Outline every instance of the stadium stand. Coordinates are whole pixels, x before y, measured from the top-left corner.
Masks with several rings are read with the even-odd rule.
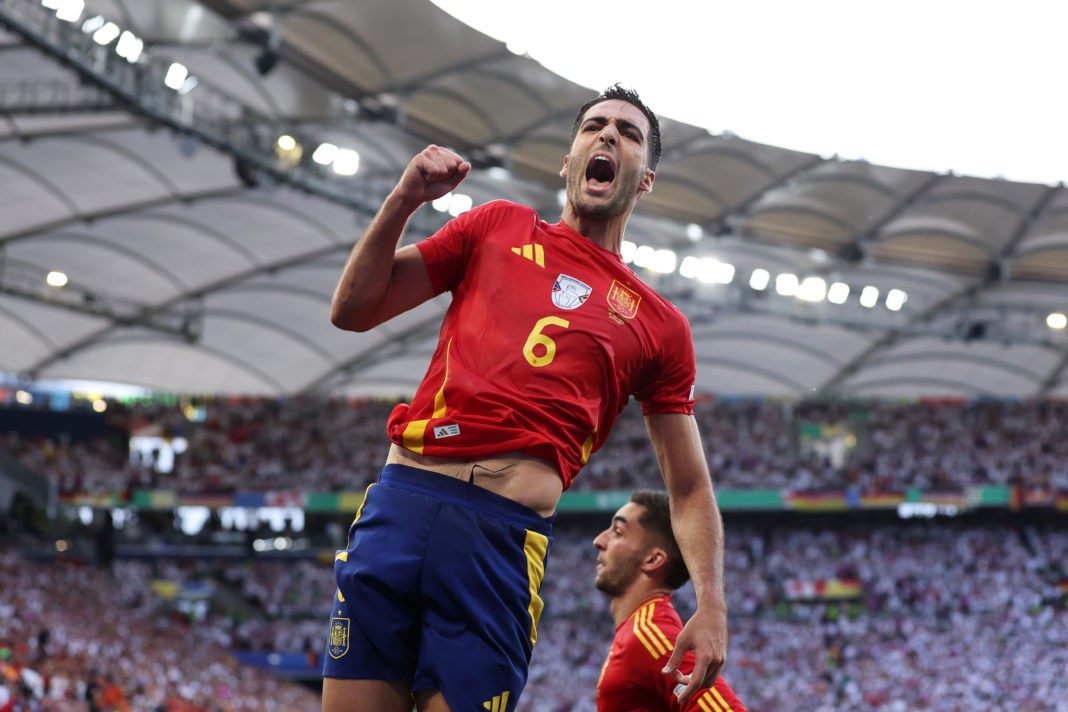
[[[752,709],[869,710],[1065,709],[1068,638],[1068,527],[1064,527],[1064,445],[1055,435],[1065,405],[1057,402],[913,402],[797,403],[706,398],[698,410],[721,495],[783,488],[777,506],[727,507],[727,579],[732,641],[726,675]],[[116,698],[100,709],[315,709],[318,660],[324,647],[323,610],[333,591],[331,550],[340,545],[352,506],[313,511],[311,491],[334,488],[332,504],[351,503],[371,474],[389,401],[202,398],[193,403],[110,403],[105,427],[53,436],[10,430],[0,436],[5,452],[55,487],[60,514],[46,537],[8,528],[2,562],[0,649],[8,699],[37,699],[47,709],[73,709],[91,696]],[[547,601],[523,712],[594,710],[592,695],[612,626],[606,602],[593,587],[594,537],[614,504],[562,510],[543,597]],[[639,415],[627,411],[607,448],[595,456],[573,496],[619,497],[637,486],[657,486]],[[247,502],[304,507],[303,516],[239,525],[233,514]],[[183,531],[178,509],[200,502],[210,512],[198,530]],[[181,437],[189,444],[162,473],[160,443]],[[991,506],[974,500],[974,492],[1005,488],[1011,496]],[[129,444],[145,432],[165,437],[146,453]],[[692,590],[685,586],[676,596],[680,611],[692,610]],[[211,663],[191,666],[180,653],[194,648]],[[852,488],[862,496],[829,501],[821,497]],[[63,433],[63,411],[45,432]],[[167,500],[159,494],[167,486],[182,494]],[[807,490],[818,498],[790,500]],[[325,438],[342,430],[353,437]]]

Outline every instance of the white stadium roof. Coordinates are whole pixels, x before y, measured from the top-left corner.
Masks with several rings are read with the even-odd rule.
[[[560,169],[575,109],[593,93],[451,17],[428,0],[136,0],[0,0],[0,372],[32,378],[123,382],[175,393],[404,394],[414,389],[430,356],[445,303],[441,298],[366,334],[341,333],[329,323],[329,299],[349,249],[411,155],[429,142],[453,146],[477,165],[459,189],[476,204],[501,197],[533,205],[550,221],[559,216]],[[1064,186],[986,179],[845,161],[712,132],[668,117],[663,119],[664,153],[653,193],[643,199],[627,230],[643,277],[680,306],[691,319],[699,363],[699,390],[724,394],[776,396],[1068,397],[1068,332],[1047,326],[1048,315],[1068,311],[1068,191]],[[323,142],[359,153],[356,175],[341,175],[308,159]],[[449,217],[428,206],[418,214],[407,239],[418,239]],[[274,143],[285,133],[304,147],[300,160]],[[819,293],[837,282],[849,291],[840,305]],[[770,280],[765,289],[751,287],[753,272]],[[63,287],[46,283],[50,272],[67,276]],[[798,299],[786,274],[808,286]],[[732,281],[718,280],[725,263],[734,267]]]

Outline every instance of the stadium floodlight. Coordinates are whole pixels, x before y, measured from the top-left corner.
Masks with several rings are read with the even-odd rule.
[[[46,276],[45,280],[48,285],[55,288],[63,288],[68,282],[68,277],[64,272],[58,271],[50,271]]]
[[[357,151],[350,149],[339,149],[331,165],[333,170],[337,175],[344,176],[350,176],[354,175],[358,172],[360,160],[360,156]]]
[[[136,63],[140,58],[143,52],[144,43],[139,37],[128,31],[123,31],[116,46],[115,51],[118,56],[122,57],[132,64]]]
[[[303,155],[303,147],[298,140],[289,134],[283,134],[276,139],[275,148],[275,155],[279,165],[284,170],[290,170],[299,165]]]
[[[636,267],[648,268],[654,259],[653,257],[655,250],[653,247],[646,245],[639,245],[636,249],[633,261]]]
[[[338,146],[331,143],[325,142],[320,144],[312,154],[312,160],[319,165],[327,166],[333,163],[339,150]]]
[[[81,27],[82,32],[86,34],[93,34],[102,27],[107,21],[100,15],[94,15],[84,21]]]
[[[671,249],[659,249],[646,245],[638,245],[634,251],[633,262],[637,266],[662,274],[668,274],[675,271],[677,262],[677,254]]]
[[[662,274],[669,274],[675,271],[677,262],[677,255],[673,250],[667,249],[658,249],[653,252],[651,261],[648,268],[655,272]]]
[[[453,193],[448,208],[448,212],[451,216],[456,217],[471,209],[473,205],[473,200],[469,195],[458,193]]]
[[[895,289],[890,289],[886,296],[885,303],[886,308],[892,311],[900,311],[907,300],[907,293],[900,289],[894,288]]]
[[[109,21],[104,24],[92,34],[93,41],[100,45],[105,46],[109,44],[120,36],[121,30],[115,23]]]
[[[81,17],[85,5],[84,0],[43,0],[42,5],[47,8],[55,10],[57,19],[68,22],[77,22]]]
[[[723,262],[713,257],[706,257],[700,258],[688,255],[679,266],[679,274],[684,277],[707,283],[729,284],[733,279],[735,272],[735,267],[729,263]]]
[[[188,70],[183,64],[175,62],[170,65],[164,78],[164,84],[169,88],[176,91],[182,88],[188,76]]]
[[[840,281],[836,281],[829,286],[827,293],[827,301],[839,305],[845,303],[850,293],[850,288],[848,284]]]
[[[1068,316],[1060,312],[1051,312],[1046,319],[1046,323],[1049,328],[1056,330],[1062,330],[1068,327]]]
[[[630,264],[634,261],[637,249],[636,243],[624,239],[621,244],[621,257],[626,264]]]
[[[686,234],[688,239],[694,242],[700,241],[704,234],[704,230],[699,224],[693,223],[689,223],[686,227]]]
[[[729,284],[733,281],[736,271],[735,265],[729,263],[717,260],[712,268],[712,281],[724,285]]]
[[[749,281],[749,287],[756,291],[762,291],[766,289],[770,282],[770,274],[767,269],[757,268],[751,273]]]
[[[775,288],[777,293],[782,296],[794,296],[797,292],[799,285],[799,281],[797,275],[790,273],[780,273],[775,280]]]
[[[176,90],[178,94],[183,96],[187,94],[197,87],[198,83],[198,79],[194,76],[188,76]]]
[[[439,212],[444,212],[448,211],[452,196],[451,191],[431,202],[432,207]]]
[[[879,289],[872,285],[866,285],[862,291],[859,300],[861,306],[868,308],[872,308],[877,305],[879,294]]]
[[[802,280],[796,292],[796,298],[803,301],[816,302],[822,301],[825,297],[827,292],[827,284],[824,278],[817,276],[810,276]]]
[[[700,259],[691,255],[685,257],[682,261],[679,267],[679,272],[680,276],[690,279],[696,279],[698,276],[700,268]]]

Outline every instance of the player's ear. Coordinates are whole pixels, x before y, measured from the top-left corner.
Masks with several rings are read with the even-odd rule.
[[[652,547],[647,552],[643,561],[643,568],[648,574],[664,567],[667,563],[667,554],[661,547]]]
[[[567,174],[567,170],[569,155],[565,154],[562,168],[559,175],[566,178]]]
[[[655,177],[655,171],[648,169],[645,176],[638,186],[638,197],[641,197],[641,193],[651,193]]]

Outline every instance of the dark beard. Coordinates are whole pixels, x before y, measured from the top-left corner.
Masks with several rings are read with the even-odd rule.
[[[629,192],[625,191],[618,192],[607,202],[600,203],[591,206],[582,199],[582,182],[576,182],[573,189],[570,184],[567,189],[567,199],[573,211],[581,218],[593,221],[605,221],[622,215],[630,208],[624,197]],[[631,193],[637,192],[636,185]]]
[[[637,576],[641,560],[641,555],[635,555],[633,558],[619,562],[613,571],[609,572],[609,576],[599,576],[595,578],[595,588],[610,596],[617,596],[624,593]]]

